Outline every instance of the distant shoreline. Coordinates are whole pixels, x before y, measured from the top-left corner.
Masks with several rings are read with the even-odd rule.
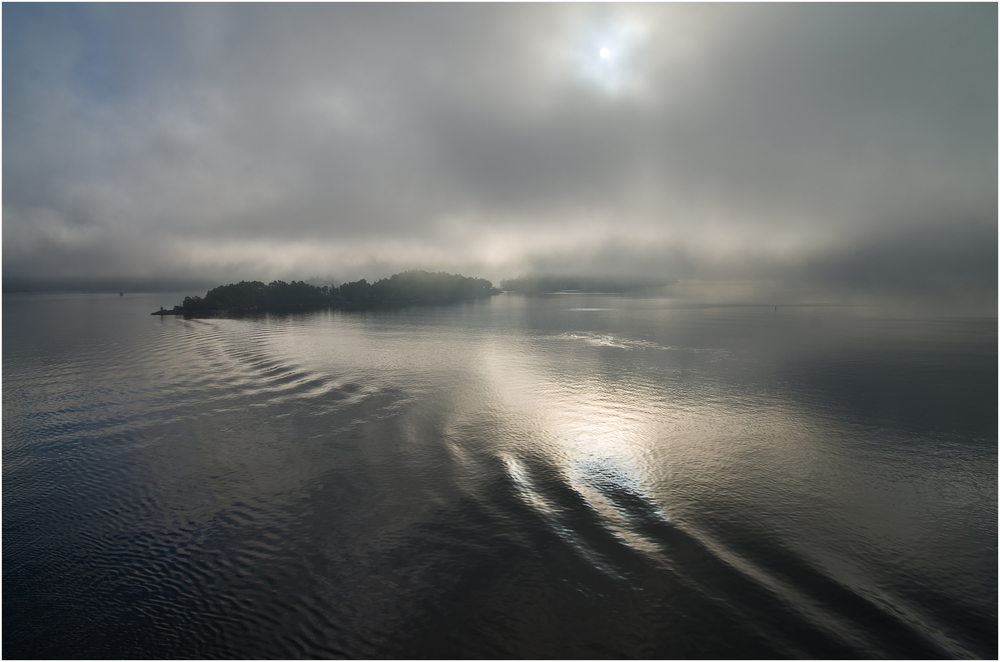
[[[243,316],[267,313],[293,313],[314,312],[318,310],[342,310],[352,312],[372,310],[397,310],[412,307],[421,307],[443,305],[451,305],[479,300],[486,297],[439,300],[416,300],[409,302],[360,304],[340,303],[332,303],[309,307],[259,308],[243,308],[235,307],[227,309],[187,310],[180,306],[154,311],[149,315],[170,316],[180,316],[196,318],[221,318],[231,316]]]
[[[399,273],[372,283],[364,280],[342,284],[338,287],[309,285],[303,281],[273,281],[266,285],[260,281],[242,281],[210,289],[204,297],[185,297],[183,303],[170,309],[162,307],[150,315],[178,315],[211,317],[232,314],[238,315],[265,312],[303,312],[327,308],[337,308],[350,310],[387,309],[419,305],[442,305],[485,298],[501,293],[489,280],[439,272],[435,273],[415,270]]]

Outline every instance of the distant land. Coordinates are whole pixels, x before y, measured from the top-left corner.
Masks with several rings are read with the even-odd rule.
[[[541,276],[529,276],[501,281],[501,288],[506,291],[525,293],[549,293],[567,291],[616,293],[631,292],[647,289],[658,288],[669,284],[668,280],[647,278],[568,276],[545,275]]]
[[[478,299],[501,293],[489,280],[445,273],[414,270],[399,273],[369,284],[365,279],[342,284],[338,287],[311,285],[302,281],[273,281],[266,285],[260,281],[246,281],[217,287],[208,291],[205,297],[189,296],[171,309],[161,308],[152,315],[185,315],[214,314],[224,312],[282,312],[312,310],[325,307],[341,307],[351,309],[390,307],[419,304],[439,304]]]

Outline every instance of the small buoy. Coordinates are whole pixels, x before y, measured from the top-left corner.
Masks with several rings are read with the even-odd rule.
[[[123,295],[123,291],[120,291],[120,297],[124,296]]]

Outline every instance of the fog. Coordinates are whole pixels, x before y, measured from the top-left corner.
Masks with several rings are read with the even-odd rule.
[[[769,283],[774,287],[975,299],[997,308],[997,5],[985,4],[691,5],[5,4],[3,8],[3,289],[34,280],[131,283],[298,279],[328,282],[381,277],[405,269],[445,270],[494,280],[545,273],[656,277],[675,281]]]

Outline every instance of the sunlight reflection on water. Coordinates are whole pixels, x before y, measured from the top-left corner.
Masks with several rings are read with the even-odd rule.
[[[5,626],[11,652],[119,657],[134,649],[146,656],[580,656],[702,657],[990,655],[995,650],[996,438],[996,322],[892,320],[829,309],[691,308],[663,299],[574,294],[551,299],[508,296],[462,306],[361,313],[340,312],[205,320],[148,319],[154,303],[78,298],[4,298],[4,452]],[[61,632],[41,639],[31,622],[48,621],[64,598],[77,601]],[[59,326],[68,313],[82,323],[74,334]],[[113,634],[129,623],[129,640]]]

